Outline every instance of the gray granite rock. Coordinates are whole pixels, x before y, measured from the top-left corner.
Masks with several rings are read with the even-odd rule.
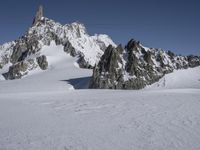
[[[93,69],[94,67],[89,64],[88,61],[85,60],[85,57],[80,55],[78,61],[77,59],[77,63],[78,63],[80,68],[82,68]]]
[[[36,68],[37,66],[36,64],[35,66],[34,60],[31,60],[31,59],[27,61],[24,61],[17,63],[16,64],[9,67],[9,71],[8,72],[3,74],[4,78],[7,80],[19,79],[23,76],[28,73],[28,69]]]
[[[38,11],[36,13],[35,17],[33,21],[33,26],[35,26],[40,20],[41,22],[41,20],[43,16],[43,8],[41,5],[38,9]]]
[[[196,67],[200,65],[200,56],[195,56],[191,55],[187,57],[189,65],[189,67]]]
[[[77,54],[74,47],[72,45],[69,41],[66,41],[64,45],[64,51],[68,53],[72,56],[75,57]]]
[[[37,57],[37,62],[39,66],[42,70],[46,70],[48,67],[48,62],[46,56],[42,55],[43,56]]]
[[[119,46],[117,49],[113,47],[110,45],[105,51],[104,55],[102,56],[100,61],[98,65],[96,66],[95,67],[93,73],[93,77],[90,83],[90,88],[97,88],[104,89],[104,88],[108,89],[112,89],[121,88],[120,82],[117,83],[116,81],[118,81],[122,80],[123,83],[122,75],[122,71],[123,70],[119,69],[119,64],[122,64],[122,60],[120,56],[120,55],[122,52]]]
[[[143,47],[139,42],[132,39],[128,43],[124,48],[120,45],[116,48],[110,46],[105,50],[104,54],[98,64],[93,70],[93,75],[91,79],[89,87],[91,88],[108,89],[141,89],[148,85],[152,84],[156,82],[166,74],[173,72],[173,70],[178,69],[186,69],[189,67],[193,67],[200,66],[200,57],[196,56],[178,56],[174,54],[174,53],[170,51],[166,52],[160,49],[148,49]]]

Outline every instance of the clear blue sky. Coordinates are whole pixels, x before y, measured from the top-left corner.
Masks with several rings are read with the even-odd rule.
[[[84,23],[89,33],[89,34],[100,33],[108,34],[117,44],[121,43],[126,44],[131,37],[141,41],[146,46],[166,49],[167,50],[172,50],[179,54],[196,54],[200,55],[200,0],[2,0],[0,6],[0,44],[16,39],[24,33],[31,24],[37,8],[41,4],[43,4],[45,16],[55,20],[63,24],[78,21]]]

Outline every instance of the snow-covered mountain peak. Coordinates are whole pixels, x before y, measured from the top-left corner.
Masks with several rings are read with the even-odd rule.
[[[104,50],[110,45],[116,46],[116,45],[109,36],[105,35],[100,35],[90,36],[87,32],[86,28],[83,23],[76,22],[69,24],[63,25],[55,21],[43,16],[43,9],[41,5],[38,10],[35,17],[32,25],[25,34],[18,39],[12,42],[7,43],[1,46],[0,47],[0,69],[3,69],[5,71],[1,71],[1,74],[11,74],[12,77],[6,79],[16,79],[15,74],[21,74],[16,78],[21,77],[22,73],[28,67],[19,69],[19,66],[22,66],[22,64],[30,60],[34,65],[31,69],[37,68],[38,64],[37,61],[39,56],[43,60],[49,61],[45,59],[45,56],[41,56],[44,45],[51,49],[51,43],[54,42],[58,45],[64,46],[62,50],[74,57],[76,56],[78,59],[79,66],[85,68],[90,68],[94,67],[96,63],[100,60],[100,58],[103,54]],[[44,67],[43,69],[48,69],[48,67]],[[29,70],[25,73],[28,74]],[[16,70],[16,66],[18,67]]]
[[[79,22],[74,22],[69,25],[67,25],[69,28],[68,27],[69,31],[71,27],[72,30],[78,32],[80,37],[82,33],[83,34],[87,34],[87,32],[86,28],[84,24]]]

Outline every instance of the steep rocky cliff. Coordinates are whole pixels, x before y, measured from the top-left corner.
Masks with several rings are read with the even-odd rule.
[[[189,67],[195,67],[200,65],[200,57],[196,56],[179,56],[170,51],[163,51],[162,49],[148,48],[141,45],[140,42],[132,39],[128,43],[124,48],[120,45],[116,48],[111,45],[106,49],[98,64],[94,67],[93,74],[90,84],[90,88],[111,89],[141,89],[148,85],[154,83],[164,76],[165,74],[173,72],[173,70],[178,69],[186,69]]]

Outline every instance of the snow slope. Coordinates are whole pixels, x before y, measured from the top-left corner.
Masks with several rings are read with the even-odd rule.
[[[79,77],[79,78],[87,76],[91,76],[92,70],[78,68],[75,64],[77,59],[72,57],[68,54],[63,51],[63,47],[61,46],[57,46],[56,47],[55,42],[52,42],[50,46],[44,46],[41,51],[41,55],[45,55],[47,58],[49,65],[47,70],[46,71],[42,71],[38,68],[35,70],[33,70],[29,73],[30,74],[22,79],[11,81],[1,81],[0,84],[0,91],[1,93],[16,92],[35,92],[42,91],[40,92],[49,91],[61,91],[74,88],[69,84],[67,84],[67,80]]]
[[[32,72],[27,76],[19,80],[5,81],[0,81],[0,150],[82,150],[171,150],[196,150],[200,149],[200,90],[199,86],[195,86],[196,79],[188,81],[187,86],[179,84],[176,89],[162,88],[157,89],[135,91],[109,90],[92,90],[84,89],[89,78],[92,74],[91,70],[77,68],[76,59],[71,57],[62,51],[62,47],[57,46],[52,43],[50,47],[44,47],[42,51],[48,58],[50,65],[47,71],[36,71]],[[194,68],[182,72],[182,70],[175,72],[177,79],[182,77],[182,81],[185,81],[186,75],[190,73],[198,78],[200,68]],[[170,74],[166,76],[167,86],[171,78],[175,74]],[[181,83],[181,79],[179,80],[173,79],[174,82]]]
[[[165,75],[159,82],[155,83],[147,88],[154,89],[189,89],[191,88],[200,89],[200,67],[195,67],[197,68],[190,68],[186,70],[174,70],[174,72],[170,74]]]

